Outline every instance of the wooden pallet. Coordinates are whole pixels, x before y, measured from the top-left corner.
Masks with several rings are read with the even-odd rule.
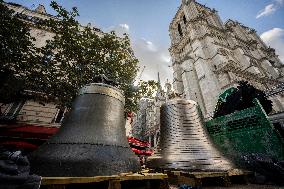
[[[96,188],[105,189],[134,189],[140,187],[147,189],[169,189],[168,180],[168,175],[161,173],[148,173],[144,171],[140,173],[129,173],[117,175],[109,176],[82,177],[42,177],[41,189],[71,189],[75,188],[86,189],[92,188],[92,189]]]
[[[224,172],[190,172],[186,171],[170,170],[160,170],[158,171],[168,175],[168,179],[170,184],[178,185],[179,184],[184,184],[196,187],[200,187],[204,185],[209,185],[230,186],[232,182],[237,183],[246,183],[247,181],[247,176],[251,175],[253,173],[252,172],[239,169],[234,169]],[[155,170],[155,171],[151,170],[150,172],[154,172],[158,170]]]

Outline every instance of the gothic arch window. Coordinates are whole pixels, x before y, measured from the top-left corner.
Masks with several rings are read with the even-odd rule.
[[[209,24],[214,26],[215,24],[214,20],[211,15],[208,15],[208,19],[207,20]]]
[[[182,25],[178,24],[178,31],[180,36],[182,36],[183,35],[181,26]]]
[[[187,22],[186,16],[184,14],[183,17],[183,21],[185,25]]]
[[[275,65],[275,61],[269,60],[270,64],[274,66]]]

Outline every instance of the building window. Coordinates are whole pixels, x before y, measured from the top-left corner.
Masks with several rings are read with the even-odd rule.
[[[5,111],[4,111],[2,115],[0,115],[1,118],[0,119],[4,118],[5,120],[8,119],[15,119],[19,113],[23,106],[25,102],[26,101],[20,101],[12,103],[11,103]]]
[[[183,19],[184,24],[188,23],[187,22],[186,16],[184,14]]]
[[[11,105],[9,110],[6,114],[6,115],[11,116],[17,116],[18,112],[19,113],[22,108],[24,104],[24,102],[22,101],[18,102],[11,103],[13,104]]]
[[[57,114],[54,122],[57,123],[61,123],[63,119],[64,115],[64,110],[60,109],[59,110]]]
[[[49,64],[51,61],[53,57],[53,53],[51,51],[47,53],[43,56],[42,60],[43,64]]]
[[[213,17],[212,16],[208,16],[208,19],[207,20],[210,25],[215,26],[215,22]]]
[[[178,24],[178,31],[180,36],[182,36],[183,35],[181,26],[182,25]]]
[[[156,136],[152,135],[151,138],[151,142],[150,140],[151,144],[150,143],[151,147],[155,147],[155,143],[154,139],[155,141],[154,137]]]
[[[270,64],[274,66],[275,65],[275,61],[269,60]]]

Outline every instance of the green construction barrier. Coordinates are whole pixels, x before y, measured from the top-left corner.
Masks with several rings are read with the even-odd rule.
[[[217,147],[226,155],[232,158],[237,161],[244,155],[255,153],[268,155],[279,160],[284,160],[284,141],[280,134],[274,128],[272,124],[268,119],[268,117],[260,103],[257,99],[254,99],[255,106],[241,111],[235,112],[231,114],[213,119],[206,122],[206,127],[210,136]]]

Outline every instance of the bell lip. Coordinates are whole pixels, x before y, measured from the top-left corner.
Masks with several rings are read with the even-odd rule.
[[[79,96],[85,94],[100,94],[109,96],[117,99],[123,103],[124,105],[125,103],[125,99],[124,92],[121,90],[113,86],[103,83],[90,83],[85,85],[79,90],[78,94]]]

